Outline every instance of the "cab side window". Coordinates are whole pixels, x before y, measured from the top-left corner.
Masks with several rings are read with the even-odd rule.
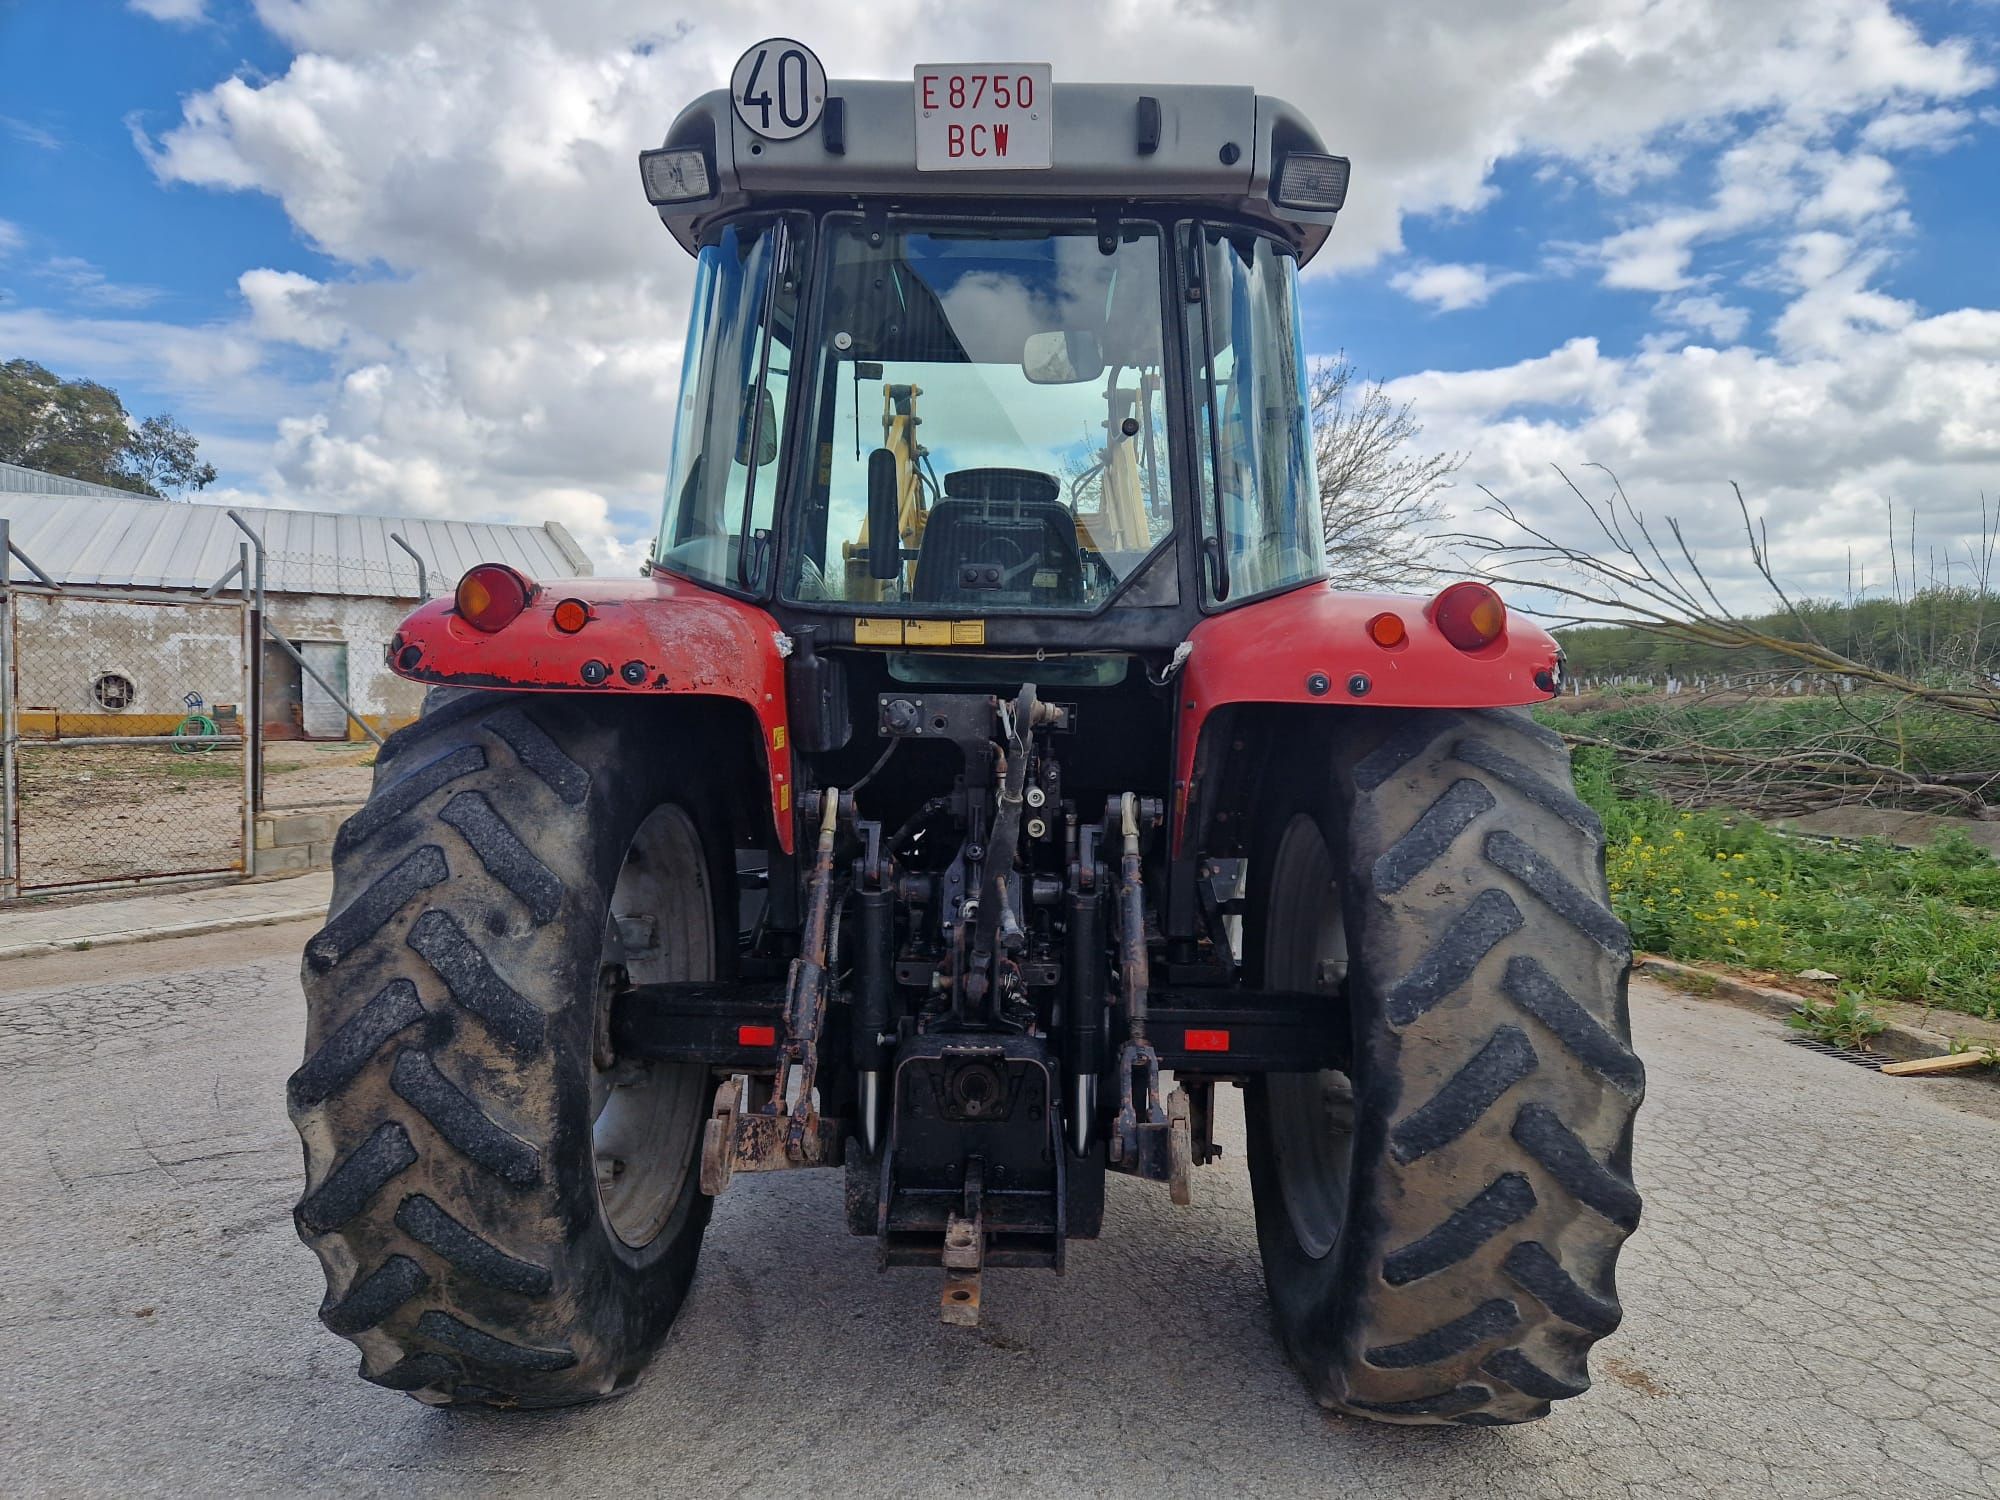
[[[1191,290],[1186,322],[1193,380],[1206,596],[1212,601],[1245,599],[1323,576],[1325,569],[1294,260],[1278,242],[1247,232],[1193,224],[1183,239]]]

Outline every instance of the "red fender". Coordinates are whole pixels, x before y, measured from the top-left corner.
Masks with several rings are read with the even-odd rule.
[[[751,706],[761,724],[776,834],[783,850],[793,848],[792,783],[783,662],[790,644],[775,619],[756,606],[663,576],[636,580],[566,580],[555,586],[538,586],[524,612],[497,632],[480,632],[460,618],[450,598],[430,601],[408,617],[390,644],[389,663],[400,676],[423,683],[494,689],[630,696],[687,695],[734,698]],[[555,606],[573,598],[588,606],[589,622],[572,635],[554,626]]]
[[[1551,699],[1560,688],[1560,649],[1548,631],[1510,612],[1502,635],[1486,647],[1467,652],[1452,646],[1432,623],[1430,598],[1345,592],[1316,584],[1209,617],[1190,632],[1191,651],[1181,672],[1175,767],[1175,845],[1178,853],[1193,785],[1200,732],[1208,715],[1219,707],[1241,703],[1336,705],[1393,708],[1466,708],[1519,706]],[[1400,644],[1384,648],[1371,637],[1368,623],[1387,612],[1400,618],[1406,633]]]

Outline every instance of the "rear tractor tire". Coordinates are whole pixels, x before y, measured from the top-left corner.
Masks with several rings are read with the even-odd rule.
[[[597,705],[469,691],[434,695],[425,716],[383,745],[369,802],[338,832],[331,917],[305,947],[306,1061],[288,1083],[291,1116],[305,1143],[307,1186],[295,1224],[327,1272],[322,1322],[361,1348],[363,1378],[436,1405],[555,1406],[610,1395],[634,1381],[684,1301],[711,1205],[698,1188],[698,1151],[709,1098],[706,1069],[623,1064],[611,1056],[606,1022],[610,981],[621,963],[636,983],[714,978],[733,948],[718,864],[729,842],[706,823],[716,799],[668,768],[702,763],[663,721],[635,737],[628,719]]]
[[[1251,1175],[1266,1282],[1280,1338],[1323,1406],[1385,1422],[1496,1425],[1532,1420],[1588,1388],[1587,1349],[1620,1322],[1613,1264],[1641,1209],[1631,1172],[1631,1130],[1645,1075],[1631,1049],[1626,997],[1629,937],[1608,906],[1600,822],[1573,794],[1563,742],[1519,711],[1432,711],[1368,716],[1332,766],[1299,771],[1265,814],[1254,858],[1245,954],[1268,987],[1346,991],[1353,1024],[1353,1073],[1269,1074],[1247,1091]]]

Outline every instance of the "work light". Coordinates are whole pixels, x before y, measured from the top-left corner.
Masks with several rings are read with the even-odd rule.
[[[1297,210],[1338,212],[1345,202],[1351,165],[1346,157],[1292,152],[1283,159],[1272,197],[1279,205]]]
[[[705,156],[699,147],[662,148],[643,152],[639,156],[643,183],[649,202],[659,205],[697,200],[710,196],[712,192],[711,180]]]

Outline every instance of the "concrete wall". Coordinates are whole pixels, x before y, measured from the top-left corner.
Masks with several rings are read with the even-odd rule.
[[[393,675],[385,661],[386,643],[417,603],[414,599],[355,598],[319,595],[272,595],[267,596],[267,609],[273,626],[291,640],[335,640],[347,643],[348,697],[356,710],[381,733],[414,719],[421,709],[424,687]],[[296,686],[300,672],[290,657],[274,647],[267,653],[265,725],[297,725]],[[362,739],[361,732],[349,723],[348,738]]]
[[[242,613],[237,603],[156,603],[20,593],[16,595],[17,702],[25,737],[170,733],[187,712],[185,694],[199,693],[211,712],[224,704],[241,713],[246,695],[242,666]],[[266,599],[272,625],[289,639],[335,640],[347,643],[348,696],[356,709],[381,733],[407,722],[419,713],[424,689],[393,675],[384,662],[385,645],[416,600],[273,594]],[[279,647],[266,651],[266,723],[275,733],[297,732],[298,667]],[[129,705],[116,710],[99,701],[95,685],[111,673],[132,686]],[[347,737],[364,737],[350,722]]]
[[[24,735],[169,734],[186,714],[185,695],[198,692],[211,712],[219,705],[242,705],[246,691],[243,669],[243,613],[238,605],[149,603],[17,593],[15,597],[16,698]],[[113,675],[132,688],[127,706],[116,709],[99,700],[97,685]]]

